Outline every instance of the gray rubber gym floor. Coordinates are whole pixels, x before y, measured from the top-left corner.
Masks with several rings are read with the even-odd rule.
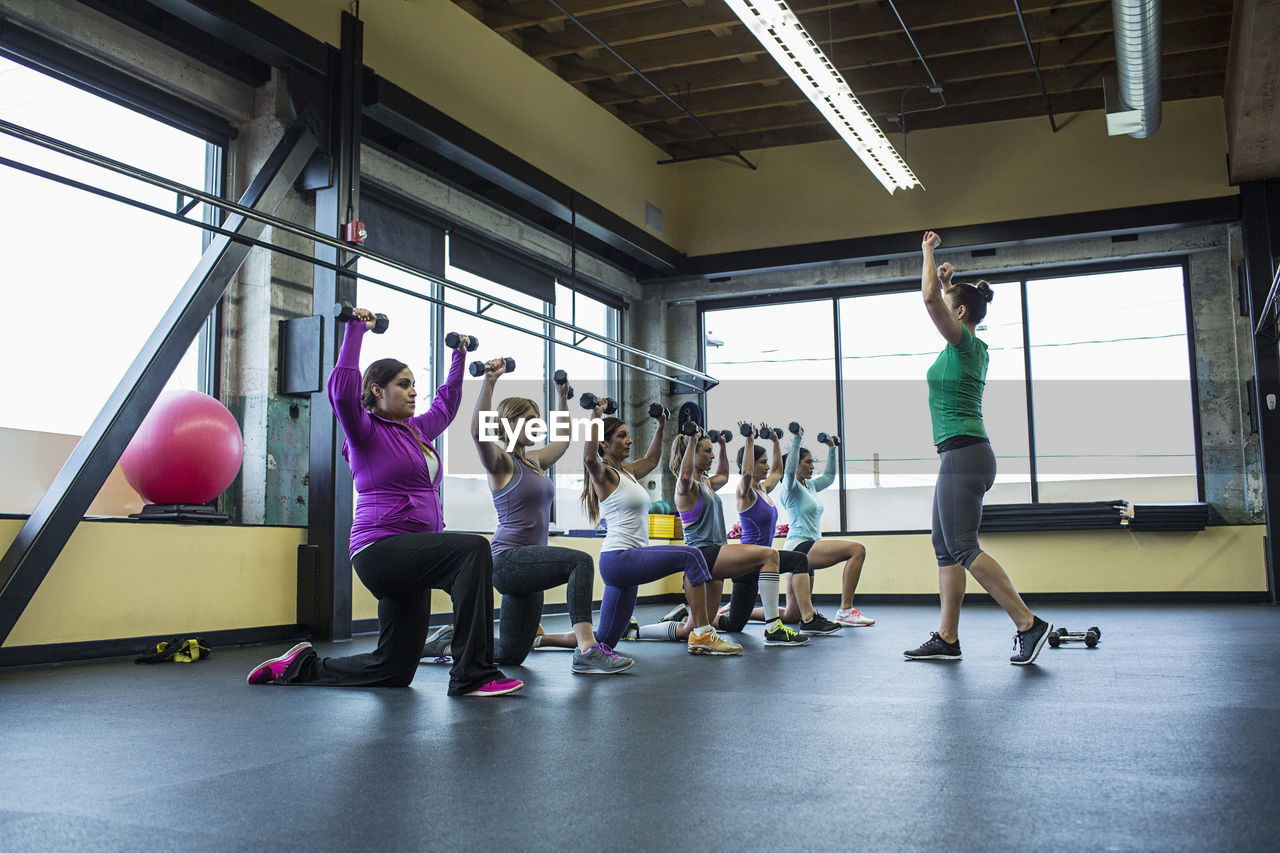
[[[639,659],[632,671],[613,677],[571,676],[568,651],[536,651],[516,674],[528,683],[523,693],[492,699],[448,699],[445,667],[424,665],[410,690],[247,687],[246,671],[285,646],[219,650],[204,663],[148,666],[111,662],[0,673],[0,849],[7,850],[659,850],[1080,850],[1274,850],[1280,824],[1276,794],[1280,763],[1280,610],[1262,605],[1042,607],[1037,611],[1076,630],[1099,624],[1105,634],[1098,649],[1045,647],[1037,666],[1010,666],[1011,628],[993,606],[966,606],[962,624],[963,662],[905,662],[900,655],[936,627],[936,607],[868,606],[880,623],[796,648],[764,648],[758,623],[747,626],[741,658],[694,658],[679,643],[624,643],[621,651]],[[372,637],[322,650],[366,651]],[[639,616],[654,620],[666,608],[648,607]]]

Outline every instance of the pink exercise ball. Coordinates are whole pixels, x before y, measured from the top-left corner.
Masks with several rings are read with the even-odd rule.
[[[148,504],[204,504],[218,496],[231,484],[241,467],[244,447],[242,433],[235,419],[226,407],[212,396],[192,390],[165,391],[153,406],[120,459],[120,466],[128,482]]]

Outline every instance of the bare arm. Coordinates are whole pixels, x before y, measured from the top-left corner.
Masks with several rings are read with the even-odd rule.
[[[481,439],[481,412],[492,411],[493,390],[498,379],[505,371],[505,360],[500,358],[492,360],[487,364],[482,387],[477,397],[475,409],[470,424],[471,434],[481,461],[491,478],[491,487],[495,485],[502,486],[495,481],[509,479],[512,470],[510,459],[504,449],[500,430],[496,441]]]
[[[681,460],[680,470],[677,479],[675,490],[675,502],[678,510],[689,509],[696,503],[689,496],[697,489],[693,481],[694,458],[697,446],[702,436],[702,432],[700,429],[690,437]]]
[[[657,420],[657,427],[653,438],[645,456],[632,463],[624,463],[629,471],[638,479],[646,476],[656,468],[661,460],[663,448],[663,438],[666,416],[660,416]]]
[[[570,440],[549,442],[546,446],[535,451],[526,453],[526,457],[534,461],[544,470],[548,470],[562,457],[569,447]],[[556,403],[553,411],[568,411],[567,402],[568,382],[561,383],[555,384],[556,394]]]
[[[750,503],[749,499],[754,491],[754,430],[746,436],[741,477],[737,490],[738,506],[740,512],[748,507]]]
[[[922,242],[922,296],[927,311],[936,328],[949,344],[954,346],[961,341],[963,334],[963,326],[951,311],[943,296],[942,287],[934,257],[934,250],[941,242],[941,237],[930,231],[925,233]]]
[[[725,485],[729,479],[728,453],[726,444],[722,436],[718,436],[717,441],[719,445],[719,458],[716,470],[709,479],[710,484],[713,491],[717,491]]]
[[[771,492],[782,478],[783,474],[783,468],[781,458],[782,455],[779,440],[776,435],[772,435],[772,457],[770,469],[766,477],[761,486],[763,490],[766,494]]]
[[[593,440],[586,440],[584,444],[584,470],[592,483],[598,498],[604,501],[617,486],[612,481],[613,476],[603,463],[597,452],[598,443]],[[600,420],[605,401],[601,401],[595,407],[592,414],[593,419]]]

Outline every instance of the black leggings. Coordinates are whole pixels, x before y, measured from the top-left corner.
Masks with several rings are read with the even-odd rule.
[[[959,563],[967,570],[982,552],[978,540],[978,529],[981,521],[984,495],[994,485],[997,463],[991,444],[986,441],[941,453],[939,470],[932,509],[932,540],[939,568]]]
[[[452,645],[453,660],[448,694],[463,695],[502,675],[493,662],[492,559],[488,541],[480,535],[445,533],[398,534],[377,541],[354,555],[353,564],[358,577],[378,600],[379,640],[374,652],[334,658],[322,658],[309,650],[291,664],[279,684],[396,687],[408,686],[415,676],[429,626],[431,589],[444,589],[452,599],[455,629]]]
[[[566,599],[572,624],[592,622],[591,608],[595,573],[594,561],[587,553],[567,548],[530,545],[507,550],[493,558],[493,584],[502,595],[500,619],[500,634],[496,644],[495,659],[497,663],[514,666],[521,664],[532,648],[542,613],[543,591],[566,584]]]
[[[757,599],[759,571],[733,579],[732,591],[729,610],[719,618],[718,630],[729,632],[737,632],[742,630],[749,620]],[[808,562],[806,554],[795,551],[779,550],[779,573],[803,573],[808,571]]]

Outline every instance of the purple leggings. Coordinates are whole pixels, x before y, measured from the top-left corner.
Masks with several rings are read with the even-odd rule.
[[[599,563],[600,575],[607,585],[602,597],[599,626],[596,632],[596,640],[613,647],[623,634],[632,616],[637,599],[638,585],[655,581],[682,571],[689,586],[700,586],[712,580],[702,553],[694,547],[674,545],[661,545],[602,552]]]

